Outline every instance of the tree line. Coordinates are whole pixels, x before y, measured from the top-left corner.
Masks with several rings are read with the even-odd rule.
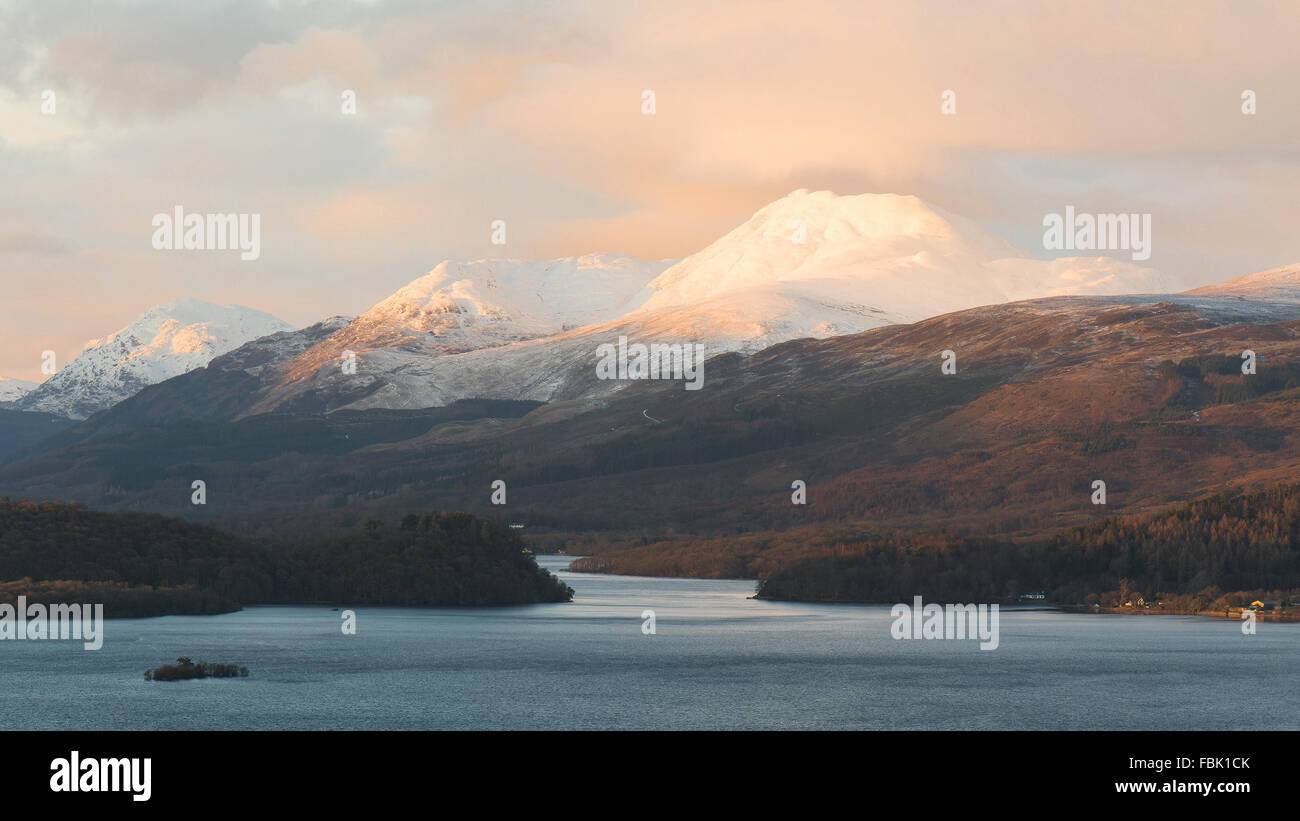
[[[16,596],[28,583],[34,591],[40,583],[61,582],[64,587],[41,587],[41,596],[107,594],[126,606],[114,612],[104,600],[106,615],[142,615],[141,610],[164,612],[211,612],[229,604],[333,602],[378,605],[478,605],[570,601],[572,590],[538,566],[517,534],[505,526],[464,513],[429,513],[408,516],[395,528],[377,520],[344,535],[300,540],[255,540],[238,537],[204,525],[154,514],[94,512],[77,503],[0,500],[0,580],[6,593]],[[77,589],[76,584],[91,582],[115,584]]]
[[[1013,601],[1026,592],[1045,592],[1048,602],[1117,604],[1137,597],[1172,600],[1189,609],[1214,609],[1245,604],[1258,595],[1291,600],[1300,595],[1300,485],[1290,485],[1252,494],[1219,495],[1150,517],[1118,517],[1067,531],[1044,542],[1023,543],[936,534],[902,534],[825,548],[776,569],[760,581],[759,596],[778,599],[874,602],[904,601],[916,594],[947,601]]]

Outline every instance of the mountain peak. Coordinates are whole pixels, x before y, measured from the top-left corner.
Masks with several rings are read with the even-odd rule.
[[[798,189],[760,209],[744,224],[726,236],[743,237],[768,236],[794,244],[795,221],[801,221],[809,232],[805,245],[812,245],[814,237],[833,243],[857,242],[875,245],[881,252],[908,242],[962,242],[973,245],[986,256],[1024,256],[1013,245],[990,234],[974,222],[947,212],[914,195],[890,193],[868,193],[842,196],[828,190]]]
[[[104,337],[88,342],[80,355],[42,385],[18,399],[15,405],[24,410],[43,411],[81,419],[112,405],[144,388],[202,366],[251,340],[291,328],[289,324],[269,314],[239,305],[218,305],[198,299],[182,299],[150,307],[128,325]]]
[[[789,338],[820,337],[861,331],[884,324],[907,322],[967,308],[1045,296],[1164,292],[1168,283],[1156,270],[1106,257],[1038,260],[969,219],[950,213],[915,196],[890,193],[839,195],[831,191],[799,189],[759,209],[749,219],[708,246],[671,267],[649,285],[655,292],[636,313],[636,319],[653,323],[661,333],[694,337],[704,328],[726,348],[747,351]]]
[[[590,254],[543,261],[509,259],[447,260],[402,288],[358,318],[357,326],[375,326],[443,337],[452,348],[471,349],[562,332],[575,327],[605,321],[632,310],[649,295],[646,285],[667,267],[671,261],[647,261],[625,254]]]
[[[794,292],[816,299],[817,292],[836,302],[849,301],[881,309],[875,313],[896,322],[933,314],[936,293],[940,298],[939,311],[1005,300],[1005,288],[969,282],[969,274],[994,259],[1025,259],[1018,249],[967,219],[950,214],[913,195],[885,194],[836,195],[833,191],[798,189],[758,210],[748,220],[701,251],[675,265],[650,284],[657,293],[644,305],[646,311],[700,304],[732,294]],[[918,282],[934,286],[918,292]]]

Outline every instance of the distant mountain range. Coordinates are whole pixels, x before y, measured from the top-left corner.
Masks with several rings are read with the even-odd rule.
[[[246,309],[185,300],[152,309],[125,329],[90,344],[82,355],[44,385],[11,401],[16,409],[43,411],[81,419],[167,379],[206,367],[223,391],[235,370],[255,378],[239,379],[241,394],[219,402],[231,418],[283,410],[412,409],[445,405],[466,398],[542,401],[609,396],[628,383],[596,379],[595,351],[622,336],[644,343],[701,343],[709,356],[730,352],[751,353],[790,339],[832,337],[978,306],[1059,294],[1165,293],[1178,288],[1154,270],[1110,258],[1035,260],[969,221],[905,195],[847,195],[799,190],[761,209],[747,222],[685,260],[647,262],[626,255],[596,254],[543,262],[512,260],[446,261],[351,321],[332,318],[304,331],[258,339],[290,328],[273,317]],[[213,393],[193,379],[182,390],[193,397]],[[224,361],[212,361],[255,339],[255,346]],[[256,375],[248,372],[250,358],[259,363]]]
[[[541,263],[504,260],[443,264],[353,321],[350,325],[282,364],[246,403],[245,415],[288,409],[415,409],[472,398],[542,401],[609,396],[627,384],[595,379],[596,348],[624,336],[645,343],[702,343],[708,356],[734,351],[750,353],[789,339],[830,337],[981,305],[1059,293],[1104,294],[1168,291],[1168,283],[1153,270],[1109,259],[1038,261],[966,220],[940,211],[915,198],[892,195],[841,196],[800,190],[763,208],[742,225],[703,250],[675,264],[642,262],[625,256],[597,255]],[[358,358],[355,374],[340,367],[348,350]]]

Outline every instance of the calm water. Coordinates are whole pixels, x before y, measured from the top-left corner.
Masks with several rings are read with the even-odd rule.
[[[1245,637],[1236,623],[1189,617],[1084,616],[1038,611],[1002,611],[1000,648],[983,653],[973,641],[894,641],[888,607],[788,604],[751,601],[753,583],[560,573],[577,593],[574,603],[470,610],[359,608],[357,636],[342,635],[339,614],[326,607],[255,607],[231,615],[109,621],[103,650],[85,653],[78,642],[0,642],[0,727],[45,729],[304,729],[567,728],[1300,729],[1300,624],[1259,623],[1257,636]],[[183,655],[250,667],[248,679],[147,683],[142,672]],[[642,635],[641,612],[656,610],[657,635]],[[558,571],[569,559],[542,556],[543,565]]]

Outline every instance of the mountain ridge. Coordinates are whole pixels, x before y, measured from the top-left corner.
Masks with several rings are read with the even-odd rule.
[[[54,412],[81,419],[180,374],[205,369],[215,360],[264,336],[268,341],[216,368],[209,381],[227,386],[236,395],[220,396],[198,376],[183,387],[207,398],[235,419],[269,412],[436,408],[469,398],[549,402],[610,397],[630,383],[596,378],[596,351],[622,337],[643,342],[703,344],[708,357],[729,352],[751,354],[790,339],[835,337],[971,308],[1050,296],[1177,293],[1177,280],[1148,268],[1108,257],[1036,260],[973,222],[906,194],[841,195],[800,189],[761,208],[748,220],[685,260],[646,261],[624,254],[590,254],[547,261],[509,259],[445,260],[357,317],[316,322],[309,334],[283,336],[289,326],[251,309],[238,309],[268,319],[265,324],[206,347],[196,319],[208,303],[185,299],[149,310],[135,323],[90,345],[62,372],[6,407]],[[1236,295],[1259,307],[1300,301],[1299,266],[1284,267],[1185,292],[1186,297]],[[171,351],[170,367],[156,367],[162,353]],[[274,365],[247,371],[245,359]],[[160,307],[182,316],[157,316]]]
[[[639,288],[620,291],[622,312],[587,313],[572,327],[531,325],[538,333],[519,333],[516,320],[522,311],[502,311],[508,333],[483,337],[499,344],[465,344],[466,317],[477,332],[495,320],[480,302],[498,269],[568,265],[578,257],[546,263],[494,260],[461,263],[445,262],[377,305],[341,332],[296,357],[285,369],[285,381],[264,391],[245,413],[258,414],[301,405],[305,398],[326,409],[412,408],[434,406],[468,398],[544,401],[607,397],[627,384],[600,380],[594,374],[595,350],[622,337],[645,341],[704,344],[709,356],[733,351],[751,353],[793,338],[825,338],[982,305],[1068,292],[1102,294],[1173,291],[1170,279],[1153,270],[1112,258],[1035,260],[967,219],[947,213],[915,197],[890,194],[839,195],[800,189],[759,209],[750,219],[697,253],[673,264],[623,262],[643,274],[657,265],[663,268]],[[351,351],[358,360],[355,374],[340,368],[340,357]],[[456,279],[469,265],[475,277]]]

